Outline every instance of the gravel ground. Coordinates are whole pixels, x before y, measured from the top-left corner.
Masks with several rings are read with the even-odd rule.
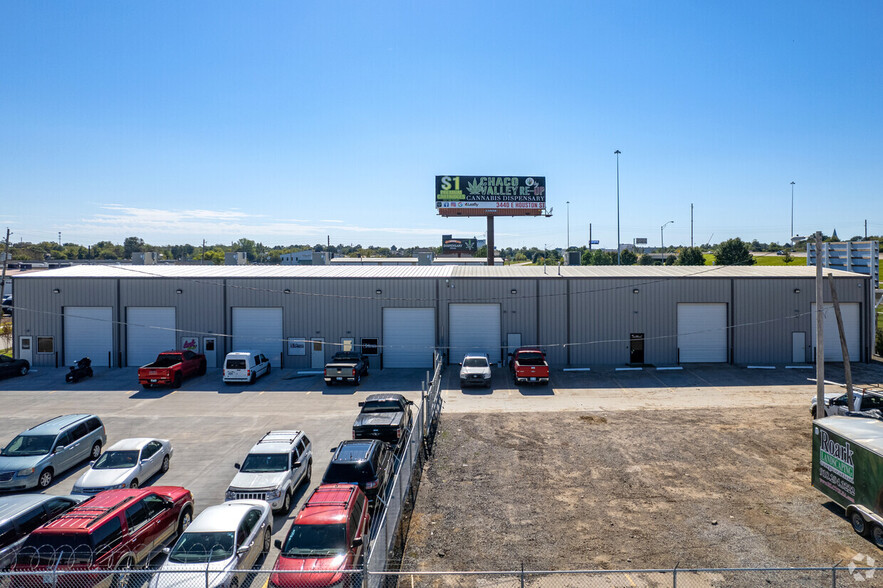
[[[824,566],[864,553],[883,560],[875,545],[853,533],[841,510],[810,485],[811,421],[804,403],[795,408],[760,408],[721,411],[708,410],[471,414],[443,414],[433,457],[427,461],[408,535],[401,569],[418,571],[493,570],[553,570],[722,567]]]

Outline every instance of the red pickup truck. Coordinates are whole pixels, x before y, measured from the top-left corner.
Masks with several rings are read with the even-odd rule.
[[[549,380],[549,366],[542,350],[534,348],[518,348],[511,355],[509,366],[516,383],[522,382],[541,383],[548,384]]]
[[[149,388],[155,385],[169,385],[176,388],[181,385],[185,377],[204,375],[206,371],[206,359],[204,355],[194,353],[188,350],[184,351],[165,351],[159,354],[155,362],[146,365],[138,369],[139,383],[145,388]]]

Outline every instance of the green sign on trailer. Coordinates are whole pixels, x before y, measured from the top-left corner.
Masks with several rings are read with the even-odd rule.
[[[813,421],[812,485],[845,509],[846,515],[856,532],[864,536],[871,536],[878,547],[883,548],[883,421],[871,418],[839,416],[833,416]]]

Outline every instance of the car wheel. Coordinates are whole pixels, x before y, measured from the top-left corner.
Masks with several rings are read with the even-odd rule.
[[[883,527],[874,524],[871,534],[873,541],[877,547],[883,549]]]
[[[255,383],[256,377],[254,373],[252,373],[250,377],[249,384],[253,384]]]
[[[360,384],[361,376],[360,374],[357,374],[354,379],[354,383],[357,387]]]
[[[203,361],[200,365],[198,372],[199,373],[197,374],[201,376],[206,374],[207,370],[207,363]]]
[[[464,380],[460,380],[460,387],[462,388],[466,387],[466,382]]]
[[[90,460],[96,460],[100,457],[101,453],[101,442],[95,442],[92,447],[90,453]]]
[[[268,364],[265,374],[265,375],[269,375],[271,372],[271,365]]]
[[[18,372],[20,376],[24,376],[28,374],[29,370],[29,365],[22,365]]]
[[[850,517],[850,521],[855,532],[861,536],[866,536],[868,531],[868,525],[864,518],[858,511],[854,511]]]
[[[54,476],[53,470],[50,468],[45,468],[41,473],[38,479],[38,486],[42,489],[48,488],[51,484],[53,480]]]
[[[333,381],[327,380],[325,380],[325,382],[326,386],[330,386],[329,387],[333,385]]]
[[[816,413],[817,415],[816,407],[812,407],[811,410],[811,415],[812,419],[816,419]]]
[[[286,514],[290,511],[291,507],[292,498],[292,494],[290,490],[287,490],[285,494],[282,506],[279,512]]]
[[[91,367],[86,369],[86,374],[88,377],[92,377],[93,375],[93,371]]]
[[[135,586],[137,582],[133,582],[132,573],[135,564],[134,559],[130,556],[126,556],[117,564],[116,569],[120,571],[113,576],[112,586],[115,588],[126,588],[131,585]]]
[[[180,372],[179,372],[175,374],[172,386],[174,388],[180,388],[182,384],[182,376]]]
[[[265,531],[261,554],[265,556],[269,553],[271,547],[272,535],[270,526],[269,525]]]
[[[312,463],[311,459],[308,463],[308,466],[304,479],[305,484],[309,484],[311,480]]]
[[[168,455],[166,455],[163,459],[161,466],[161,471],[162,473],[166,473],[169,469],[170,465],[170,459]]]
[[[139,487],[139,483],[137,479],[134,479],[129,485],[129,487],[135,489]]]
[[[177,530],[177,535],[179,538],[184,531],[190,524],[192,520],[192,509],[188,506],[183,510],[181,515],[179,519]]]

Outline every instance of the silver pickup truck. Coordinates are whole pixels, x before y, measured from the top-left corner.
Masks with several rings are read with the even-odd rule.
[[[331,386],[336,382],[351,381],[358,385],[362,376],[368,375],[368,362],[364,355],[357,352],[338,352],[332,358],[331,362],[325,365],[324,374],[324,378],[326,385]]]

